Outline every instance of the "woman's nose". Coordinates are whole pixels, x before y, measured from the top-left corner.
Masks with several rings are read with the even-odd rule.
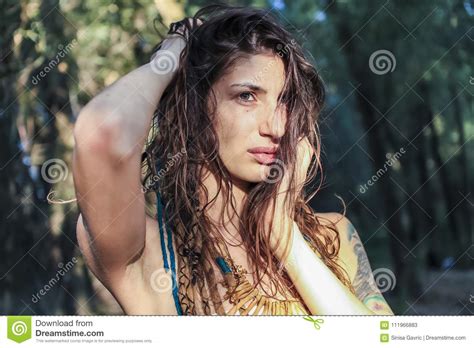
[[[281,105],[276,107],[274,111],[266,114],[260,127],[260,131],[261,135],[266,136],[264,135],[270,136],[274,138],[280,138],[284,135],[286,123],[287,114],[286,113],[286,109],[285,105]]]

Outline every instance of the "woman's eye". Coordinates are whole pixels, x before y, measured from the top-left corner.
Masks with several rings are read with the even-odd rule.
[[[255,99],[252,93],[248,92],[244,92],[239,94],[239,99],[242,101],[247,103],[250,102],[254,101]],[[252,97],[253,99],[253,100],[251,99]]]

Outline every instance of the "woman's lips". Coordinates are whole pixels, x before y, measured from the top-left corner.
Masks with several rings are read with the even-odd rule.
[[[249,152],[249,154],[253,156],[259,163],[264,164],[269,164],[275,161],[276,157],[276,154],[274,153],[254,152]]]

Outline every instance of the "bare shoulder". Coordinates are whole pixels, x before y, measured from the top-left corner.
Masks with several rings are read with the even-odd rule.
[[[315,214],[318,218],[319,222],[324,225],[331,225],[336,226],[336,227],[340,233],[340,228],[345,228],[348,223],[350,223],[348,219],[343,215],[339,213],[333,212],[328,212],[326,213],[315,213]]]
[[[369,308],[376,314],[385,315],[393,315],[393,312],[385,300],[376,283],[374,277],[368,256],[363,243],[355,227],[349,219],[341,214],[337,213],[318,213],[317,216],[323,218],[319,220],[323,224],[326,222],[335,226],[339,233],[341,244],[340,252],[338,257],[339,263],[349,274],[352,284],[356,292],[356,296]]]

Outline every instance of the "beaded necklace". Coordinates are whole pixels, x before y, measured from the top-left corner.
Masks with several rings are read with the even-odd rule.
[[[238,313],[241,315],[305,315],[309,314],[300,300],[292,296],[288,299],[282,300],[278,300],[261,293],[260,290],[250,283],[246,276],[248,272],[244,267],[235,263],[230,256],[227,247],[221,243],[217,242],[211,244],[219,249],[219,253],[215,248],[210,247],[210,252],[223,275],[224,279],[221,284],[225,286],[227,290],[224,296],[224,300],[228,300],[233,305],[226,315],[234,315]]]

